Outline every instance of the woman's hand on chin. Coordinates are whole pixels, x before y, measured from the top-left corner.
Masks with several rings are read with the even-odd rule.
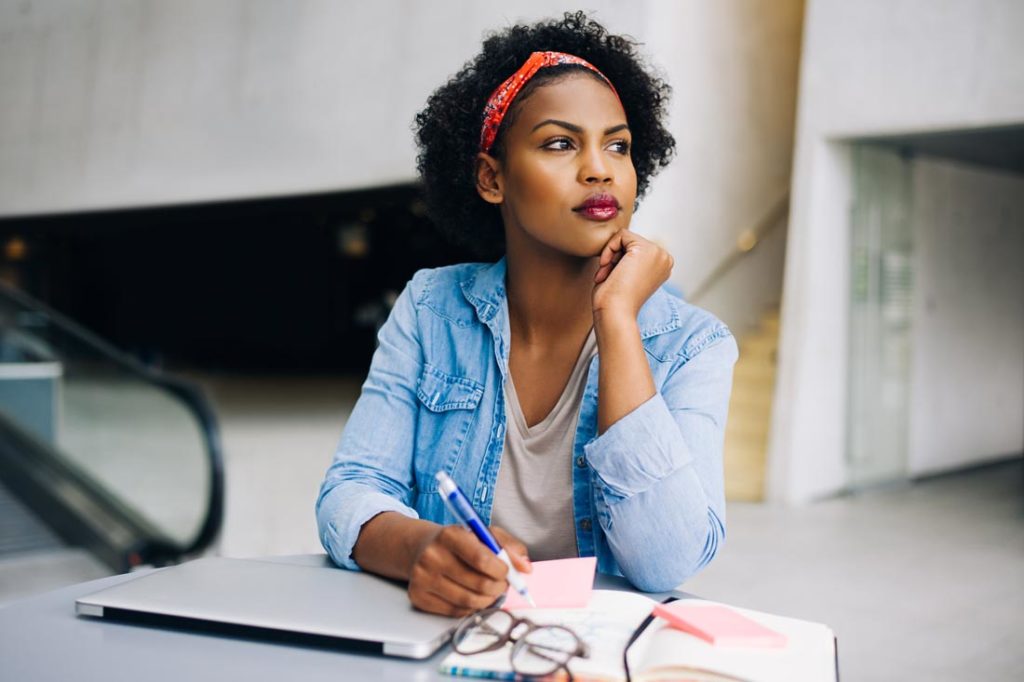
[[[592,306],[595,317],[620,314],[627,315],[634,319],[646,300],[668,279],[674,264],[672,256],[660,246],[628,230],[619,230],[607,243],[601,253],[592,296]]]

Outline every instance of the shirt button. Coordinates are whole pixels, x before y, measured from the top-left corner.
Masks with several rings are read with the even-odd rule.
[[[588,532],[591,530],[592,526],[591,520],[589,518],[585,518],[580,521],[580,526],[583,531]]]
[[[586,467],[586,461],[584,456],[581,455],[576,458],[575,462],[577,467],[582,468]]]

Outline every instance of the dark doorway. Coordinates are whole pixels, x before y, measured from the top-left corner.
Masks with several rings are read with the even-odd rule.
[[[375,334],[398,293],[416,270],[475,259],[443,241],[427,219],[415,185],[404,185],[364,191],[198,205],[0,220],[0,243],[4,243],[3,277],[146,362],[176,367],[233,371],[365,371],[375,345]]]

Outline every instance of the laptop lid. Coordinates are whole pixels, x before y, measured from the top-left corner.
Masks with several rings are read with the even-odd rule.
[[[261,638],[375,651],[393,656],[425,659],[447,642],[458,620],[424,613],[412,608],[404,586],[373,575],[322,565],[304,565],[265,560],[205,558],[160,570],[76,600],[77,615],[212,631]]]

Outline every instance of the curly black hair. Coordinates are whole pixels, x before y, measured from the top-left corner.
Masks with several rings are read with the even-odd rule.
[[[631,156],[637,175],[637,198],[642,197],[655,173],[668,164],[675,152],[675,141],[664,125],[671,87],[647,70],[637,51],[637,42],[628,37],[609,34],[605,28],[581,11],[531,25],[516,25],[486,36],[481,53],[432,94],[414,122],[418,147],[417,168],[421,176],[428,215],[447,239],[485,259],[496,259],[505,253],[504,230],[498,207],[484,201],[476,191],[475,158],[478,153],[484,106],[495,88],[517,70],[534,51],[559,51],[579,56],[594,65],[614,85],[625,111],[632,135]],[[559,66],[543,69],[520,92],[498,131],[491,154],[501,160],[503,134],[514,119],[516,108],[534,89],[575,69],[594,75],[580,66]]]

